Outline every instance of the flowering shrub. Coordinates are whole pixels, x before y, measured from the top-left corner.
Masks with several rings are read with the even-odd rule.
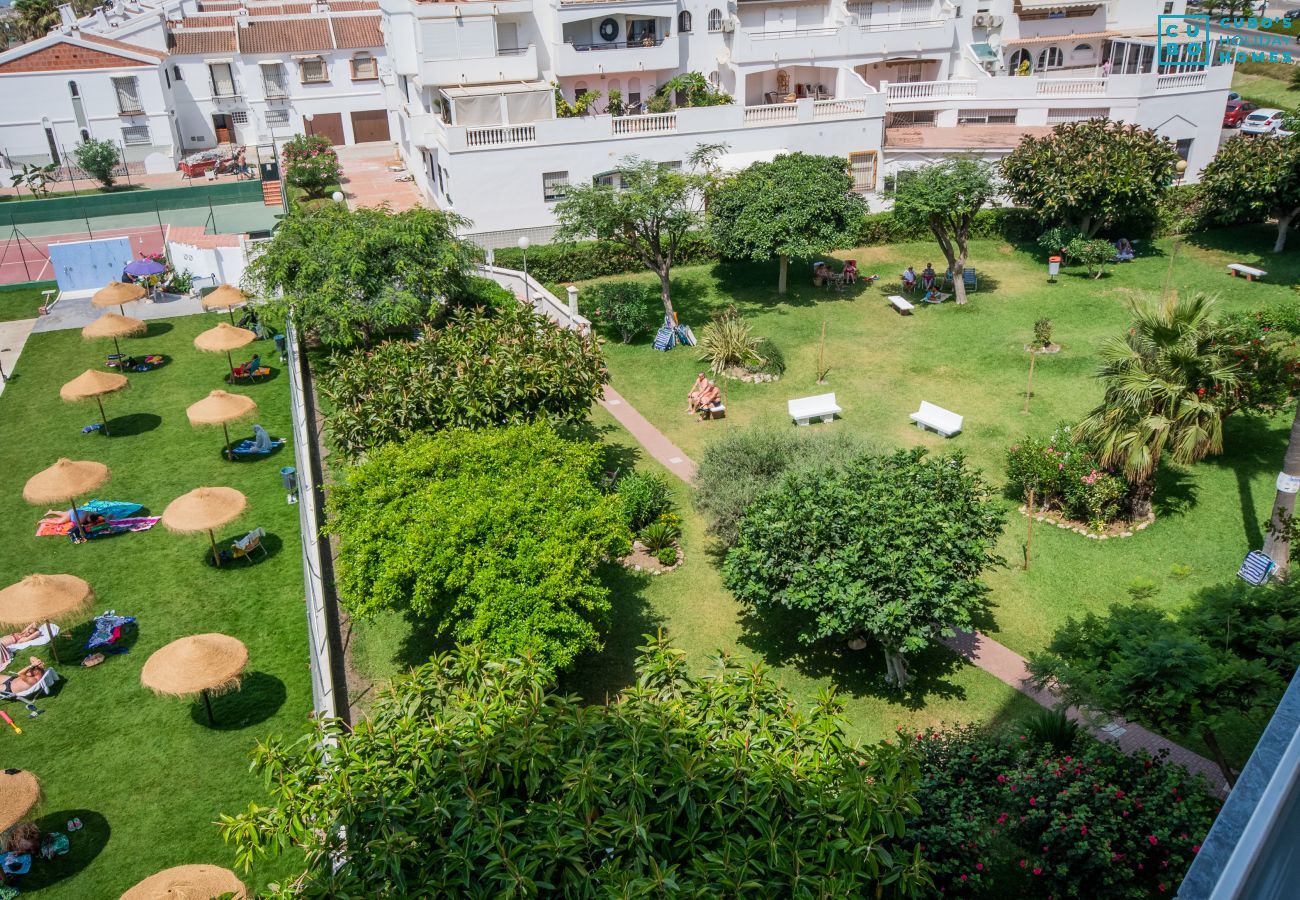
[[[1019,499],[1027,498],[1030,488],[1034,488],[1036,508],[1057,510],[1069,518],[1086,523],[1097,529],[1120,517],[1128,491],[1127,481],[1103,466],[1085,447],[1073,441],[1070,427],[1062,426],[1045,441],[1028,437],[1009,449],[1007,460],[1008,490]]]
[[[922,776],[917,795],[922,812],[909,824],[908,833],[923,844],[923,856],[936,868],[935,885],[947,896],[989,895],[992,891],[1015,892],[1026,896],[1132,898],[1172,896],[1214,819],[1218,803],[1206,792],[1204,782],[1179,766],[1143,755],[1127,756],[1114,745],[1083,739],[1070,754],[1039,746],[1021,734],[1001,735],[970,727],[903,738],[921,753]]]
[[[1231,390],[1229,412],[1239,410],[1272,414],[1285,406],[1293,392],[1300,388],[1300,362],[1296,359],[1297,335],[1300,329],[1295,313],[1285,309],[1267,309],[1225,317],[1219,323],[1219,331],[1213,346],[1226,345],[1238,368],[1237,383]],[[1198,388],[1198,395],[1214,397],[1223,390],[1222,386],[1211,382]]]
[[[285,143],[282,154],[286,180],[292,185],[302,189],[309,199],[325,197],[325,192],[339,182],[341,169],[337,154],[327,138],[321,135],[297,135]]]

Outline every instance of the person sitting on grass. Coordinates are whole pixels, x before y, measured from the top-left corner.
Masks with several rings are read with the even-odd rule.
[[[1115,243],[1116,251],[1115,259],[1120,262],[1131,261],[1135,258],[1135,252],[1132,243],[1126,238],[1121,238]]]
[[[29,665],[16,673],[0,680],[0,692],[15,695],[19,695],[40,683],[46,674],[47,668],[41,659],[33,656],[29,660]]]
[[[712,381],[708,381],[707,386],[698,399],[697,411],[703,416],[706,416],[710,409],[720,402],[721,398],[721,390]]]
[[[708,388],[710,384],[709,380],[704,372],[699,372],[691,389],[688,393],[688,403],[687,414],[693,414],[698,411],[700,398]]]

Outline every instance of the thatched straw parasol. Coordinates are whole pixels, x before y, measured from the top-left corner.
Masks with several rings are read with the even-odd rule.
[[[124,375],[89,369],[62,386],[59,393],[63,400],[71,402],[94,398],[99,406],[104,434],[109,434],[106,417],[102,404],[102,395],[125,389],[130,384]]]
[[[124,315],[123,304],[139,300],[147,296],[147,289],[137,284],[131,284],[115,281],[111,281],[106,287],[96,292],[92,297],[92,305],[99,307],[119,306],[119,311]]]
[[[36,805],[40,798],[40,786],[37,777],[30,772],[16,769],[0,770],[0,832],[5,831],[22,821]]]
[[[215,724],[209,694],[221,693],[238,688],[240,676],[248,663],[248,650],[238,639],[219,633],[207,633],[178,639],[157,650],[149,657],[141,671],[141,683],[157,693],[178,696],[202,694],[210,723]]]
[[[55,464],[31,477],[24,486],[23,499],[31,505],[70,502],[75,524],[79,525],[76,497],[95,490],[109,480],[110,474],[108,466],[95,461],[74,461],[61,457]]]
[[[234,900],[247,900],[246,888],[231,870],[211,865],[184,865],[163,870],[143,880],[122,895],[120,900],[208,900],[228,894],[233,895]]]
[[[0,591],[0,625],[22,625],[35,621],[43,621],[48,628],[50,621],[66,618],[83,610],[93,602],[95,595],[89,583],[76,576],[65,574],[50,575],[32,574]],[[51,648],[55,661],[59,662],[55,640],[51,634]]]
[[[220,390],[214,390],[205,398],[189,406],[186,411],[190,423],[195,426],[221,424],[225,440],[225,448],[222,452],[228,454],[231,443],[226,423],[256,415],[258,409],[254,400],[249,397]]]
[[[113,340],[116,354],[120,357],[121,353],[118,338],[139,336],[146,333],[148,326],[143,320],[107,312],[94,322],[84,327],[82,331],[83,338],[87,340],[109,338]]]
[[[257,339],[254,332],[225,323],[220,323],[213,328],[203,332],[194,339],[194,344],[197,349],[208,352],[226,352],[232,382],[234,379],[234,366],[229,352],[247,345]]]
[[[227,309],[231,324],[233,324],[233,308],[237,306],[246,305],[249,298],[238,288],[228,284],[223,284],[202,298],[201,305],[206,310]]]
[[[235,520],[245,510],[247,503],[245,496],[236,489],[225,487],[200,487],[172,501],[163,512],[162,522],[168,529],[182,533],[195,533],[205,531],[209,534],[215,564],[219,567],[222,563],[212,530]]]

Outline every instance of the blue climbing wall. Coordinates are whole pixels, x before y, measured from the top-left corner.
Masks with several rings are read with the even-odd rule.
[[[60,290],[67,291],[102,288],[110,282],[120,280],[124,267],[134,259],[129,237],[115,237],[74,242],[49,244],[48,249],[51,265]]]

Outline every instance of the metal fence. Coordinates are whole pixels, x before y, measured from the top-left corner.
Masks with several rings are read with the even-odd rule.
[[[323,477],[316,441],[315,412],[306,357],[301,353],[297,331],[290,323],[286,329],[286,345],[300,521],[313,705],[317,717],[333,717],[349,721],[349,705],[336,598],[332,591],[332,556],[328,540],[321,534],[324,518],[321,506]]]

